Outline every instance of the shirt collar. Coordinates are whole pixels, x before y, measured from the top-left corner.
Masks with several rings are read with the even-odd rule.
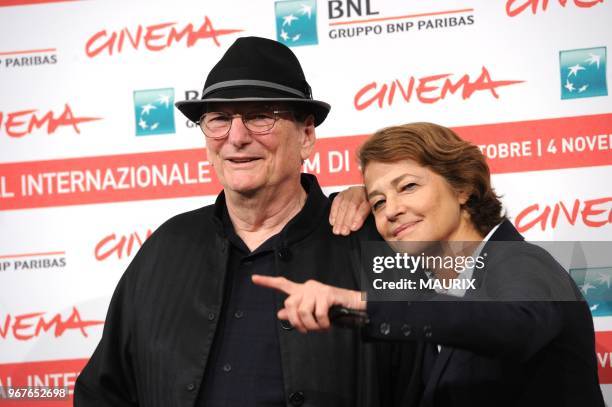
[[[480,254],[482,250],[491,237],[499,227],[501,223],[493,227],[480,243],[474,251],[471,256],[473,259],[477,258]],[[466,289],[452,289],[441,291],[435,290],[438,292],[458,297],[462,297],[466,294]],[[471,268],[467,268],[456,277],[457,280],[469,280],[473,278],[473,267],[469,267]]]
[[[320,218],[324,216],[328,213],[330,204],[329,200],[323,193],[315,176],[308,174],[301,174],[301,184],[307,194],[307,198],[304,206],[299,213],[292,218],[284,227],[279,234],[278,245],[282,247],[286,247],[296,242],[301,240],[310,234],[318,227]],[[223,237],[228,237],[228,230],[234,230],[227,209],[225,193],[222,191],[218,196],[214,205],[214,221],[217,233]]]

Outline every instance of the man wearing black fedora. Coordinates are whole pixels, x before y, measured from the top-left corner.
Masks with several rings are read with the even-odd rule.
[[[176,107],[200,128],[205,137],[208,157],[224,189],[214,204],[174,217],[162,225],[145,243],[120,280],[110,304],[102,339],[77,381],[74,394],[75,406],[373,406],[411,405],[420,395],[412,362],[413,348],[362,342],[358,331],[338,328],[329,333],[301,335],[286,321],[277,321],[276,312],[281,308],[285,297],[251,283],[251,274],[279,276],[302,282],[313,279],[332,285],[355,289],[359,287],[359,242],[372,229],[365,229],[346,237],[334,235],[328,221],[330,205],[313,175],[301,174],[301,166],[314,150],[315,128],[325,120],[331,106],[314,99],[299,62],[290,49],[275,41],[254,37],[238,38],[209,73],[200,100],[177,102]]]

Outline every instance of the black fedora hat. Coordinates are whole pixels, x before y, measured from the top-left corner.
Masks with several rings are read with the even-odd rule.
[[[179,101],[175,105],[187,118],[194,122],[198,121],[206,109],[207,104],[211,102],[245,102],[249,101],[264,102],[268,101],[289,102],[300,106],[305,111],[314,115],[316,126],[322,123],[330,110],[330,105],[324,102],[313,99],[310,86],[307,82],[299,61],[293,52],[283,44],[272,40],[256,37],[240,37],[232,44],[220,60],[208,74],[200,100]]]

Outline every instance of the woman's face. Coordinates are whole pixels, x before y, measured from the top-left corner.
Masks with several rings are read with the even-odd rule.
[[[455,191],[443,177],[410,159],[391,163],[373,162],[368,163],[364,171],[364,178],[369,201],[374,215],[378,231],[385,240],[390,242],[397,241],[420,242],[474,240],[470,236],[474,229],[467,214],[460,207],[468,198],[467,193]]]

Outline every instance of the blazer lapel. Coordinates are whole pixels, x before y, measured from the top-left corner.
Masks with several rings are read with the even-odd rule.
[[[454,351],[453,347],[442,346],[441,350],[437,357],[425,386],[423,396],[420,407],[430,407],[434,406],[434,394],[443,373]],[[520,241],[524,239],[516,230],[510,221],[505,219],[500,225],[496,232],[491,235],[489,242],[506,241]],[[486,271],[486,266],[481,269],[475,269],[472,276],[476,281],[476,286],[479,287],[483,282]],[[467,292],[465,297],[469,298],[471,293]],[[489,247],[485,244],[483,251]],[[430,346],[436,346],[434,343]]]
[[[437,357],[425,386],[422,400],[421,407],[430,407],[434,405],[434,394],[440,380],[441,376],[445,369],[454,351],[453,347],[442,346],[441,350]],[[497,231],[491,236],[490,241],[516,241],[523,240],[523,237],[518,233],[509,220],[505,219],[500,225]],[[481,269],[475,269],[472,276],[476,281],[477,288],[482,284],[486,270],[486,266]],[[465,297],[469,298],[471,293],[467,292]],[[483,250],[487,247],[485,243]],[[434,343],[430,346],[436,346]]]
[[[490,237],[489,241],[521,241],[525,239],[516,229],[508,219],[504,219],[496,231]]]

